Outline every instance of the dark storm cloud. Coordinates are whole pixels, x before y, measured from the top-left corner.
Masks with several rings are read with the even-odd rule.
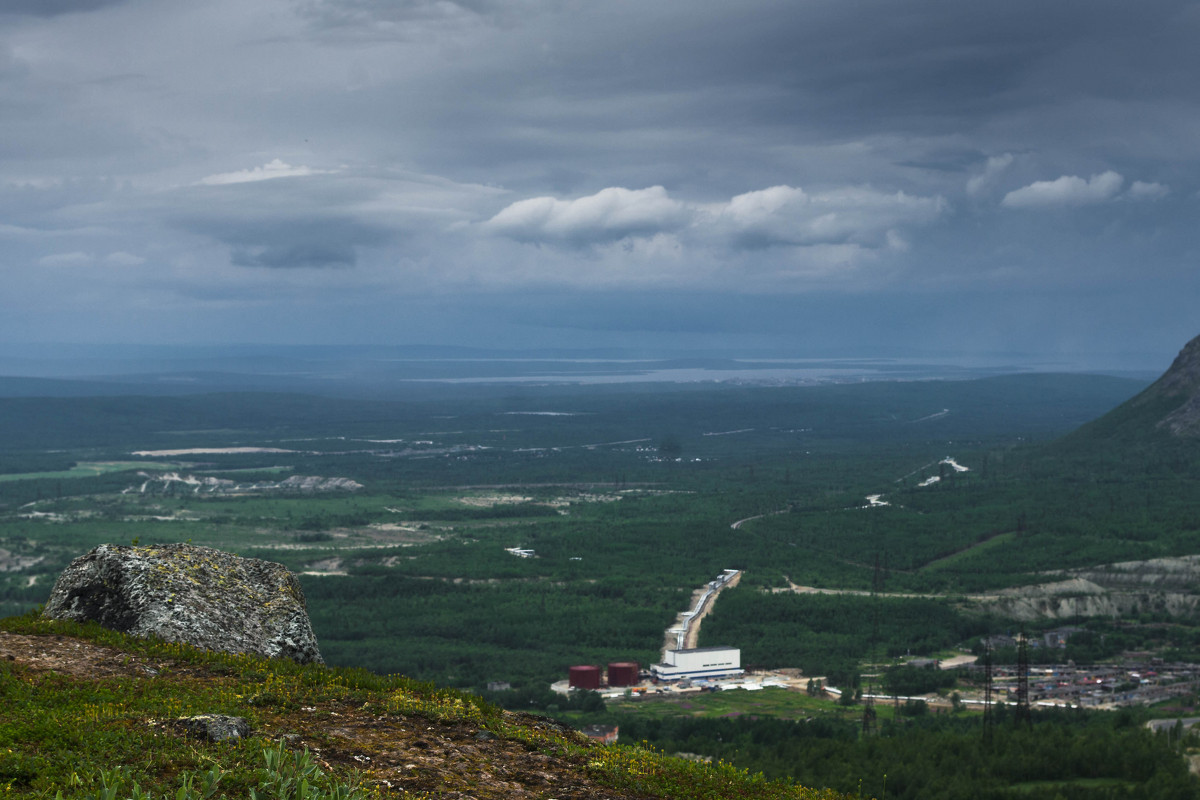
[[[466,40],[433,33],[434,43],[465,50],[436,74],[446,106],[431,102],[440,135],[430,148],[454,148],[466,139],[489,146],[455,154],[469,159],[559,160],[589,150],[606,165],[610,149],[627,156],[641,149],[654,158],[671,146],[684,154],[720,143],[714,132],[733,137],[751,127],[758,142],[776,145],[802,137],[965,134],[1002,121],[1010,114],[1025,117],[1064,103],[1079,103],[1076,114],[1098,113],[1087,104],[1126,99],[1147,103],[1194,92],[1191,77],[1200,63],[1191,46],[1198,28],[1187,3],[1159,1],[1144,5],[1104,2],[974,4],[931,0],[923,2],[760,2],[742,4],[714,3],[598,4],[532,16],[526,25],[509,31],[487,16]],[[364,26],[395,17],[397,12],[356,5]],[[1025,131],[1033,141],[1046,142],[1059,132],[1039,129],[1034,121]],[[679,134],[638,141],[643,128]],[[1153,81],[1134,62],[1140,58],[1155,64]],[[397,36],[413,34],[412,20],[394,27]],[[699,126],[707,133],[702,144],[688,134]]]
[[[860,340],[938,336],[931,318],[989,330],[963,343],[1001,341],[1008,319],[1050,340],[1054,326],[1090,331],[1083,309],[1128,307],[1151,330],[1151,299],[1188,295],[1200,242],[1195,223],[1200,176],[1199,5],[1181,0],[966,3],[947,0],[610,0],[601,4],[568,0],[219,0],[198,4],[17,1],[0,25],[0,249],[5,282],[0,321],[40,302],[70,321],[98,304],[227,314],[239,295],[256,306],[255,319],[288,320],[303,302],[330,306],[329,325],[370,339],[402,297],[442,297],[439,335],[483,338],[523,317],[597,336],[649,330],[657,302],[667,303],[656,334],[812,336],[823,325]],[[509,313],[527,293],[556,293],[579,314]],[[1071,305],[1072,293],[1103,291],[1111,301]],[[1036,320],[1053,303],[1081,310]],[[470,291],[475,305],[450,308]]]
[[[5,0],[0,6],[0,17],[6,14],[17,14],[44,17],[52,17],[67,14],[93,11],[126,2],[128,0]]]

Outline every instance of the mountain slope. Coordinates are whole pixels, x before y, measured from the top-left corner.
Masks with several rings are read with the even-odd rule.
[[[1188,343],[1180,353],[1171,367],[1160,380],[1147,389],[1143,394],[1153,393],[1165,399],[1182,401],[1173,411],[1157,423],[1158,428],[1164,428],[1174,435],[1191,437],[1200,436],[1200,336]]]
[[[1077,448],[1108,443],[1193,449],[1200,432],[1200,335],[1186,344],[1167,371],[1156,381],[1139,394],[1102,417],[1085,425],[1064,439],[1065,443]]]

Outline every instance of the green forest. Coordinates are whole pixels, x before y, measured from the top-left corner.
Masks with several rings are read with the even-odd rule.
[[[621,734],[671,752],[700,753],[738,764],[771,777],[792,777],[803,784],[829,787],[870,797],[904,800],[1029,797],[1034,798],[1154,798],[1158,800],[1196,798],[1197,788],[1180,754],[1190,743],[1147,731],[1133,714],[1040,713],[1029,726],[1013,726],[1008,715],[1001,713],[989,740],[981,735],[979,718],[926,714],[883,721],[877,734],[863,738],[854,722],[787,720],[737,717],[721,719],[685,717],[649,719],[620,715]]]
[[[798,719],[759,714],[668,718],[653,712],[654,702],[604,711],[594,698],[556,699],[547,688],[573,665],[658,661],[667,629],[697,589],[725,568],[743,570],[739,588],[726,590],[701,627],[700,644],[739,647],[746,667],[790,668],[839,686],[954,692],[971,683],[950,672],[935,680],[896,667],[906,657],[976,652],[985,636],[1073,625],[1079,632],[1064,652],[1034,651],[1033,662],[1062,657],[1089,664],[1141,649],[1169,659],[1200,660],[1200,622],[1191,613],[1148,610],[1130,619],[1009,620],[966,597],[1046,581],[1045,572],[1196,553],[1200,511],[1195,450],[1168,442],[1123,444],[1093,421],[1138,392],[1145,383],[1101,376],[1022,375],[974,380],[782,386],[687,385],[422,387],[409,397],[369,400],[257,393],[169,396],[0,398],[0,615],[18,614],[43,602],[58,571],[97,543],[191,541],[283,563],[300,575],[322,651],[329,663],[406,676],[480,693],[510,708],[620,720],[622,735],[663,749],[724,758],[744,768],[878,797],[1000,797],[1008,786],[1034,797],[1196,797],[1179,755],[1185,736],[1166,742],[1118,713],[1039,716],[1032,731],[999,724],[987,749],[978,712],[944,714],[915,702],[864,738],[857,715]],[[285,481],[308,476],[353,480],[351,487],[307,492]],[[1041,756],[1043,738],[1065,755],[1057,768]],[[995,664],[1013,663],[1016,652],[992,652]],[[511,684],[509,692],[488,692],[493,681]]]

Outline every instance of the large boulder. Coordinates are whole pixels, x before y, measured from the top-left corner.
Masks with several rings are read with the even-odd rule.
[[[292,659],[300,663],[323,662],[306,610],[305,599],[298,580],[284,566],[273,562],[243,558],[215,549],[182,543],[148,546],[102,545],[73,561],[57,580],[42,615],[49,618],[96,622],[108,628],[130,634],[186,643],[203,649]]]

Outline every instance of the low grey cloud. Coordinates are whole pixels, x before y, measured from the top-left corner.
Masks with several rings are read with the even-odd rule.
[[[138,255],[124,251],[115,251],[105,256],[103,260],[105,264],[128,267],[139,266],[146,263],[147,259]]]
[[[80,251],[73,251],[71,252],[50,254],[39,259],[39,263],[44,266],[56,267],[61,266],[75,266],[93,263],[94,258],[91,254]]]
[[[1009,152],[988,158],[982,172],[969,178],[966,184],[967,194],[973,196],[979,196],[994,186],[998,178],[1014,163],[1014,156]]]
[[[357,248],[378,246],[388,241],[391,234],[386,228],[332,215],[290,216],[275,218],[265,215],[246,218],[230,215],[209,214],[205,216],[181,219],[179,223],[185,230],[202,235],[228,246],[232,265],[244,267],[294,268],[350,267],[357,263]]]
[[[507,17],[535,11],[537,7],[526,0],[395,0],[386,4],[369,0],[305,0],[299,4],[300,12],[321,25],[380,29],[381,33],[388,32],[398,36],[404,34],[400,26],[408,23],[435,22],[453,23],[471,17]]]
[[[1156,182],[1144,182],[1139,180],[1132,183],[1128,191],[1129,198],[1135,200],[1159,200],[1167,197],[1170,193],[1170,187],[1164,184]]]
[[[353,247],[347,244],[324,242],[313,242],[309,243],[292,243],[281,245],[238,246],[233,249],[231,260],[234,265],[252,267],[283,268],[307,268],[352,267],[357,261],[357,255]]]
[[[228,246],[231,264],[241,267],[293,268],[356,267],[363,249],[388,248],[402,242],[411,250],[415,238],[440,236],[454,238],[451,229],[465,225],[497,194],[496,190],[403,171],[345,167],[325,168],[292,165],[280,159],[269,159],[264,166],[211,174],[190,185],[164,190],[143,206],[147,213],[161,217],[163,224]]]

